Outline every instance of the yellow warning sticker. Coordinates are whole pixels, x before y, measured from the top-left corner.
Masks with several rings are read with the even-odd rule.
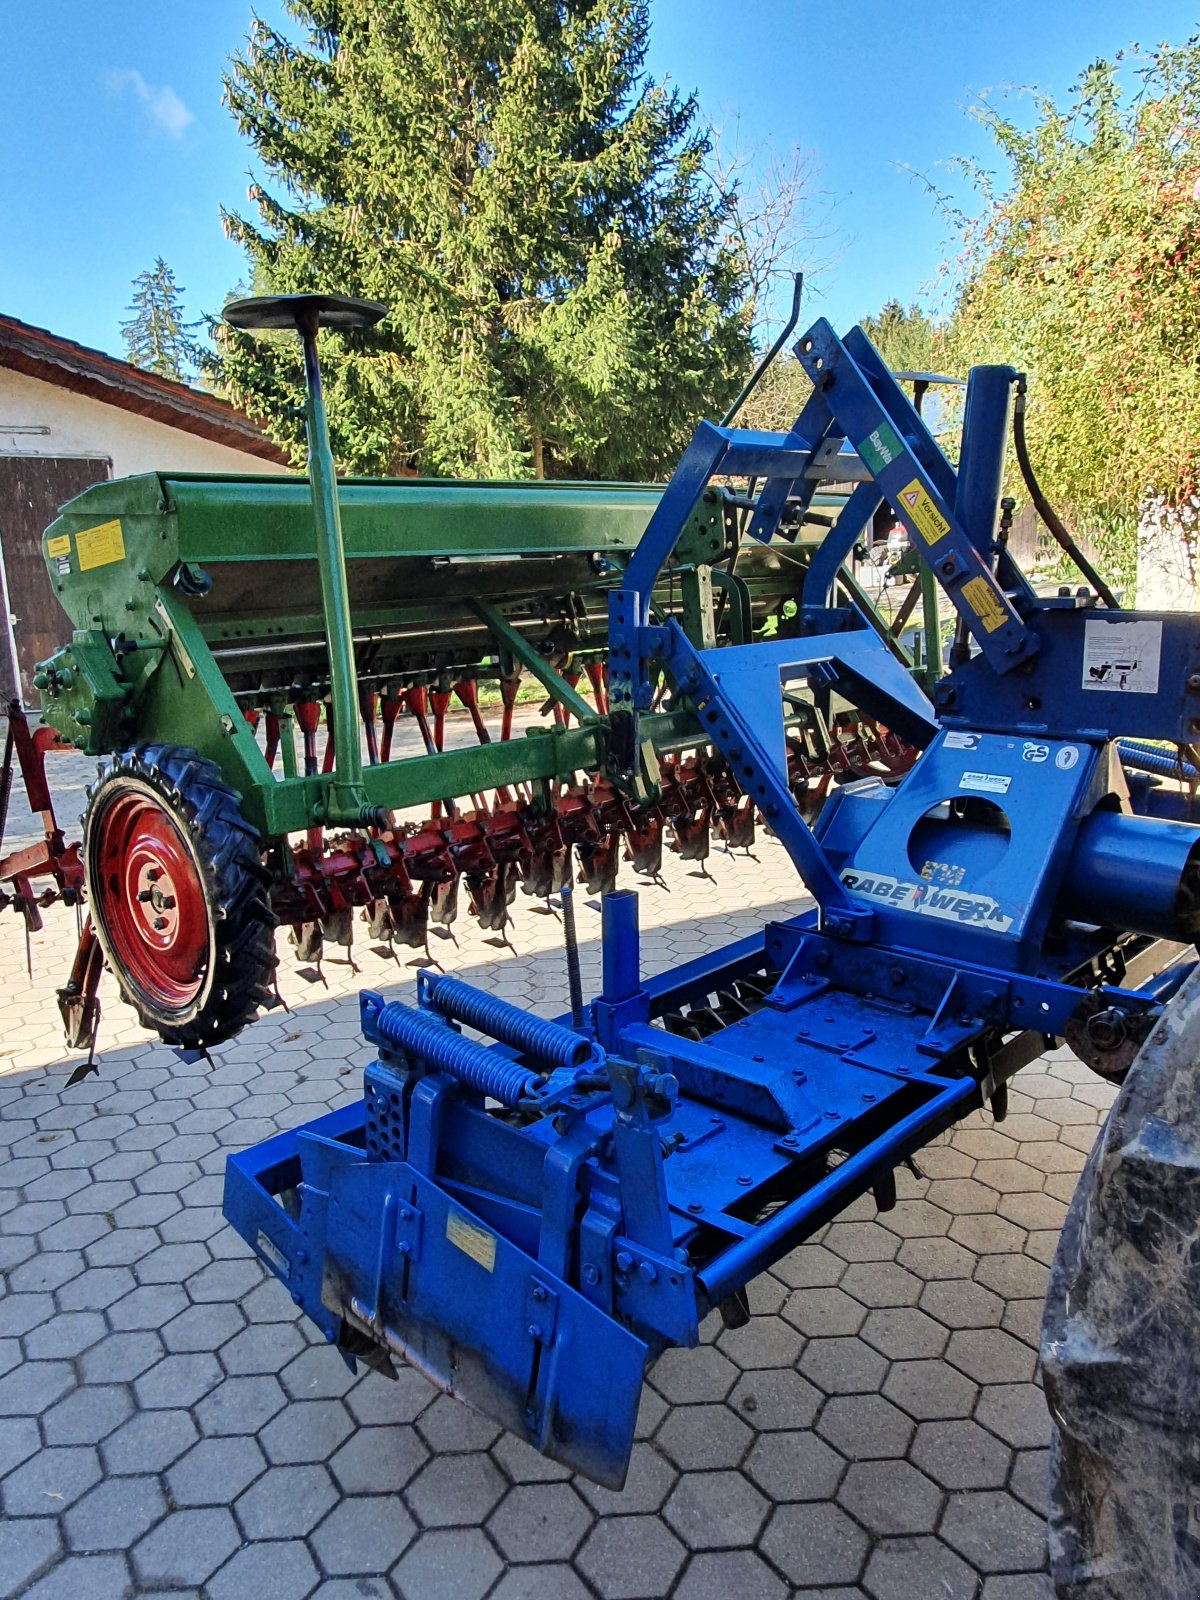
[[[449,1242],[477,1262],[490,1273],[494,1271],[496,1252],[496,1236],[460,1212],[452,1210],[447,1214],[446,1237]]]
[[[80,571],[85,571],[124,560],[125,552],[120,521],[113,520],[77,533],[76,540]]]
[[[962,585],[962,593],[971,608],[980,619],[987,633],[993,632],[1006,621],[1006,614],[997,594],[982,576],[976,576]]]
[[[69,534],[64,534],[48,540],[45,547],[45,552],[48,557],[53,558],[70,555],[71,547],[71,539]]]
[[[942,539],[949,531],[949,524],[938,511],[930,495],[917,479],[900,490],[899,498],[905,515],[915,526],[927,545],[932,546]]]

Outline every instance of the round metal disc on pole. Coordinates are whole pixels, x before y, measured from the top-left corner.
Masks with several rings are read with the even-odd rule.
[[[387,314],[388,307],[377,302],[330,294],[298,294],[294,295],[251,297],[230,301],[223,309],[222,318],[232,326],[248,331],[291,330],[302,332],[325,328],[341,331],[373,327]]]

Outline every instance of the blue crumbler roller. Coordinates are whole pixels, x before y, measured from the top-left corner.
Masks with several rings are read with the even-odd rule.
[[[1126,767],[1171,772],[1200,729],[1200,631],[1193,617],[1112,609],[1087,592],[1039,598],[997,534],[1002,466],[1018,376],[1004,367],[971,372],[957,472],[859,329],[842,339],[820,320],[795,347],[814,392],[786,436],[699,425],[611,601],[611,776],[635,794],[653,783],[653,755],[637,733],[661,668],[693,709],[784,847],[816,903],[812,910],[654,980],[640,977],[636,895],[614,891],[603,900],[603,988],[576,1029],[537,1019],[452,977],[421,975],[416,1009],[363,994],[362,1024],[379,1057],[366,1071],[363,1100],[230,1158],[225,1213],[342,1354],[388,1371],[402,1359],[555,1459],[613,1488],[624,1482],[645,1363],[669,1344],[692,1345],[709,1310],[744,1318],[746,1284],[869,1189],[882,1209],[894,1202],[896,1165],[985,1101],[1003,1117],[1007,1079],[1059,1037],[1100,1073],[1118,1080],[1191,966],[1200,914],[1200,829],[1182,820],[1187,796]],[[858,487],[807,576],[797,637],[706,650],[650,616],[651,588],[714,477],[757,480],[747,534],[766,541],[832,465]],[[852,606],[833,604],[836,568],[886,498],[960,618],[951,668],[930,701]],[[833,694],[862,708],[924,750],[904,780],[847,782],[807,827],[786,784],[785,721],[801,685],[823,705]],[[1131,733],[1162,743],[1146,752],[1116,742]],[[463,1024],[496,1041],[486,1047],[461,1033]]]

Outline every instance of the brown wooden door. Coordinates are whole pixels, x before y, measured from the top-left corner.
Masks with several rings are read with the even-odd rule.
[[[104,459],[39,456],[0,456],[0,546],[11,627],[0,617],[0,691],[7,700],[17,693],[25,706],[36,705],[37,697],[32,684],[32,668],[70,638],[71,625],[52,588],[41,553],[41,536],[63,504],[93,484],[109,477],[109,463]]]

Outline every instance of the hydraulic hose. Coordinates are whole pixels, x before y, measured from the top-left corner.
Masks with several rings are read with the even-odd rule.
[[[1028,450],[1025,431],[1025,414],[1027,399],[1027,380],[1023,373],[1018,376],[1017,393],[1013,419],[1013,438],[1018,465],[1034,506],[1051,535],[1076,566],[1106,605],[1113,609],[1121,609],[1114,594],[1061,521],[1044,496],[1033,469]]]

